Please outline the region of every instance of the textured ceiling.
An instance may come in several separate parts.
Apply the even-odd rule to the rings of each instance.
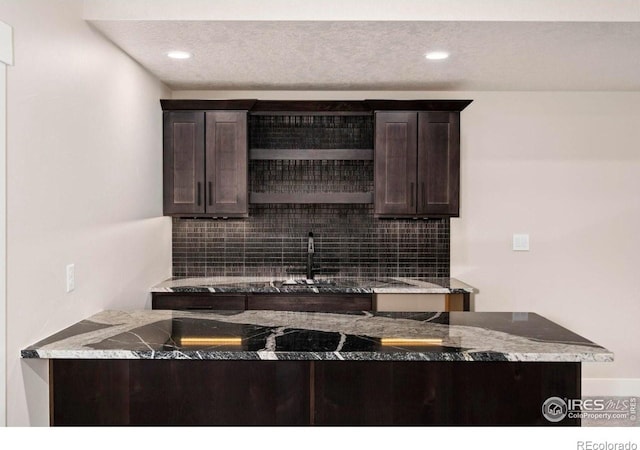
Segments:
[[[640,23],[598,22],[349,22],[233,21],[146,21],[92,20],[91,24],[174,90],[206,89],[243,89],[384,90],[615,90],[640,91]],[[445,49],[452,54],[448,60],[436,62],[426,60],[423,55],[427,50]],[[190,60],[172,60],[166,57],[167,51],[176,49],[186,50],[194,54]]]

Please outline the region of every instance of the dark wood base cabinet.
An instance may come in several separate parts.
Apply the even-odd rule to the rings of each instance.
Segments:
[[[247,310],[254,310],[302,311],[317,312],[358,311],[368,311],[372,310],[372,294],[309,294],[305,295],[289,294],[256,294],[247,296]]]
[[[372,294],[297,294],[293,293],[275,294],[248,294],[192,293],[153,293],[152,295],[152,309],[189,310],[262,310],[295,311],[325,312],[346,311],[372,311]]]
[[[50,361],[51,426],[101,425],[241,425],[245,426],[340,425],[363,426],[447,425],[496,426],[509,425],[546,426],[565,425],[580,426],[580,420],[567,418],[557,423],[551,423],[542,416],[542,404],[548,397],[581,398],[581,363],[509,362],[399,362],[377,361],[205,361],[183,360],[54,360]]]
[[[221,294],[199,293],[154,293],[152,295],[152,309],[187,310],[246,310],[246,295],[242,294]]]

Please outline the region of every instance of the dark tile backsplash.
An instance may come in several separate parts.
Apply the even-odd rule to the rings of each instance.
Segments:
[[[250,192],[293,193],[305,193],[356,192],[373,192],[373,187],[374,170],[373,161],[324,160],[320,161],[298,160],[251,160],[249,168],[249,179]]]
[[[373,149],[373,116],[335,116],[283,115],[267,116],[249,115],[249,138],[252,148],[267,149],[337,149],[343,148],[360,149]]]
[[[378,277],[398,276],[449,277],[449,219],[413,220],[382,220],[373,218],[373,205],[335,205],[323,204],[301,205],[250,205],[249,218],[220,220],[200,219],[173,219],[173,276],[252,276],[303,277],[305,272],[308,231],[313,231],[316,247],[315,264],[335,276]]]

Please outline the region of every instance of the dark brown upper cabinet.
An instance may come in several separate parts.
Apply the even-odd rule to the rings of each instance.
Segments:
[[[198,217],[246,217],[248,213],[248,188],[247,111],[164,111],[164,215]]]
[[[387,217],[457,217],[459,213],[459,181],[460,163],[459,112],[441,111],[419,112],[393,111],[376,112],[375,122],[375,215],[382,218]]]
[[[260,185],[251,197],[251,203],[375,203],[375,216],[380,218],[407,217],[454,217],[459,215],[460,113],[472,100],[393,100],[375,99],[356,101],[278,101],[247,99],[229,100],[195,100],[165,99],[160,101],[164,114],[164,215],[183,217],[248,217],[248,188],[248,128],[251,127],[252,165],[270,159],[358,161],[374,161],[374,192],[326,191],[309,193],[291,192],[262,192]],[[261,146],[265,131],[258,124],[286,116],[307,119],[314,117],[334,117],[336,121],[355,124],[350,133],[375,145],[346,145],[332,141],[333,129],[325,131],[332,146]],[[248,126],[248,115],[253,119]],[[370,127],[375,121],[375,131]]]

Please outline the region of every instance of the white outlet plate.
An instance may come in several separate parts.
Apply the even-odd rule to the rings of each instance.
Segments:
[[[74,264],[68,264],[66,267],[66,291],[67,293],[73,291],[75,288],[75,268]]]
[[[529,246],[529,234],[513,234],[513,247],[512,247],[514,251],[529,251],[530,247]]]

